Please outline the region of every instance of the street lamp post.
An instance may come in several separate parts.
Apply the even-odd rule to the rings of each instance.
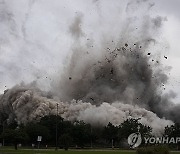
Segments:
[[[56,146],[55,150],[57,151],[58,149],[57,145],[58,147],[58,104],[57,102],[57,107],[56,120]]]

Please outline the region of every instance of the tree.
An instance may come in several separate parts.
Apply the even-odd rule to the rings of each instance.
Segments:
[[[63,134],[59,139],[60,145],[62,145],[65,150],[68,150],[70,146],[72,143],[72,137],[68,134]]]
[[[103,128],[101,127],[97,127],[93,126],[93,128],[91,125],[91,133],[90,137],[91,143],[91,147],[95,145],[96,144],[98,143],[96,142],[102,142],[101,137],[102,139],[102,132]]]
[[[179,137],[180,135],[180,124],[178,123],[176,123],[173,125],[165,127],[164,136],[173,137]]]
[[[14,129],[16,130],[12,129],[7,129],[1,134],[1,138],[4,138],[7,142],[15,144],[14,145],[16,150],[17,150],[17,146],[19,142],[20,143],[24,142],[28,140],[28,136],[26,132],[24,130],[20,129]]]
[[[150,136],[152,131],[152,128],[149,126],[144,125],[139,122],[140,119],[129,119],[125,120],[120,126],[119,124],[119,133],[120,137],[124,138],[128,138],[129,135],[133,133],[140,132],[142,136]]]
[[[128,138],[129,135],[133,133],[140,132],[143,139],[145,138],[143,137],[149,137],[151,136],[152,128],[149,126],[144,125],[139,122],[140,119],[136,119],[130,118],[132,119],[128,119],[124,121],[120,126],[119,124],[118,139],[120,143],[124,140]]]
[[[59,125],[63,122],[63,118],[59,117],[61,116],[51,115],[47,115],[49,116],[46,116],[42,118],[41,119],[39,123],[39,125],[43,126],[47,128],[48,128],[49,132],[50,136],[51,134],[50,142],[53,144],[55,144],[56,138],[56,124],[57,122],[57,127],[58,137],[61,133],[61,129]]]
[[[118,127],[116,127],[113,125],[111,124],[113,123],[109,123],[104,129],[103,132],[103,136],[106,140],[107,141],[110,143],[112,143],[112,147],[113,147],[115,142],[117,141],[118,137]]]
[[[10,129],[14,129],[18,128],[18,125],[17,121],[12,121],[11,123],[7,124],[7,127]]]
[[[178,123],[176,123],[173,125],[165,127],[164,134],[164,136],[168,136],[169,138],[174,137],[174,138],[179,137],[180,137],[180,124]],[[180,143],[179,141],[177,144],[177,148],[179,149]],[[172,144],[171,146],[173,146]]]
[[[73,128],[72,133],[73,141],[74,141],[76,145],[81,146],[79,147],[83,148],[85,144],[90,143],[91,139],[91,125],[89,124],[87,124],[82,121],[79,121],[75,123]]]
[[[50,116],[46,116],[41,119],[39,123],[39,124],[48,128],[49,130],[50,135],[51,133],[51,143],[53,143],[53,145],[56,139],[56,121],[57,123],[58,138],[64,134],[69,134],[70,137],[72,133],[70,132],[72,132],[73,124],[69,121],[64,121],[62,117],[54,115],[48,115]]]
[[[42,142],[47,143],[50,138],[50,134],[48,128],[39,124],[35,123],[31,122],[33,123],[28,123],[25,127],[27,133],[30,139],[30,142],[33,143],[37,142],[37,138],[38,136],[42,136]]]

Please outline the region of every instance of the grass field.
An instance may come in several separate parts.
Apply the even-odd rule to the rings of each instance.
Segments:
[[[124,154],[132,154],[136,153],[133,151],[129,151],[115,150],[106,150],[108,151],[104,150],[70,150],[66,151],[62,150],[54,151],[56,150],[14,150],[0,149],[0,154],[117,154],[115,153]]]
[[[135,151],[121,150],[71,150],[67,151],[61,150],[56,151],[52,150],[31,150],[27,149],[21,150],[3,149],[0,149],[0,154],[133,154],[137,153]],[[171,152],[171,154],[180,154],[180,152]]]

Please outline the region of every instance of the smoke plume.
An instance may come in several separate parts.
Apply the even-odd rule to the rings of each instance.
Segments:
[[[152,112],[140,107],[136,105],[125,104],[119,101],[115,102],[111,104],[104,102],[97,106],[90,103],[84,102],[80,100],[79,101],[73,100],[69,102],[62,102],[56,98],[52,98],[52,95],[49,93],[43,92],[36,87],[35,83],[30,85],[26,85],[22,84],[16,86],[11,89],[6,91],[1,97],[0,105],[1,115],[0,114],[1,120],[8,118],[9,121],[15,120],[20,123],[24,123],[25,124],[30,121],[38,121],[42,117],[46,115],[55,114],[57,113],[57,104],[58,106],[58,114],[62,116],[64,119],[72,121],[81,120],[90,123],[94,126],[102,126],[106,125],[110,122],[116,125],[118,125],[128,118],[141,118],[140,122],[153,128],[153,133],[158,135],[162,133],[164,127],[173,123],[172,121],[161,119],[155,114]]]
[[[168,19],[154,15],[150,16],[149,10],[155,5],[146,0],[138,0],[136,1],[130,1],[121,13],[123,14],[123,18],[120,16],[116,18],[117,22],[111,23],[109,31],[104,31],[102,26],[102,30],[99,26],[97,34],[101,34],[97,40],[92,37],[86,35],[84,21],[84,17],[82,13],[78,12],[69,27],[68,33],[72,38],[73,42],[71,48],[70,57],[66,63],[61,74],[57,74],[53,79],[49,92],[42,91],[40,86],[35,83],[27,84],[23,83],[5,91],[0,97],[0,120],[9,119],[10,121],[14,119],[20,123],[26,123],[29,121],[38,120],[45,115],[56,114],[58,103],[58,114],[67,120],[73,121],[78,120],[82,120],[91,124],[103,126],[111,122],[116,125],[118,125],[128,118],[141,118],[140,120],[143,124],[151,126],[155,134],[160,134],[165,126],[173,124],[173,122],[179,122],[178,113],[179,105],[175,105],[171,100],[176,95],[172,92],[168,94],[162,94],[168,79],[168,74],[170,67],[161,65],[161,59],[159,56],[158,48],[162,45],[158,37],[164,22]],[[23,33],[25,38],[25,32],[23,27]],[[96,31],[93,32],[95,36]],[[94,3],[100,3],[97,1]]]

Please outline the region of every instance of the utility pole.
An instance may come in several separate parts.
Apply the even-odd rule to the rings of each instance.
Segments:
[[[5,124],[6,120],[4,120],[2,124],[4,125],[2,125],[3,127],[3,134],[5,129]],[[5,143],[4,136],[3,139],[3,143],[2,144],[4,148]]]
[[[91,150],[92,148],[92,125],[91,127]]]
[[[4,132],[4,122],[6,121],[3,121],[3,134]],[[4,136],[3,138],[3,148],[4,146]]]
[[[114,149],[114,140],[112,138],[112,149]]]
[[[56,147],[55,149],[57,152],[58,148],[58,104],[57,102],[57,107],[56,120]]]

